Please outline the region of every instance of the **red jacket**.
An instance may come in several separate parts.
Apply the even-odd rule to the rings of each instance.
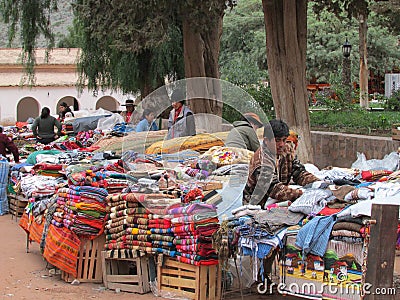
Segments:
[[[6,157],[6,149],[10,151],[13,154],[15,163],[16,162],[19,163],[19,154],[18,149],[11,139],[6,135],[4,133],[0,133],[0,154]]]

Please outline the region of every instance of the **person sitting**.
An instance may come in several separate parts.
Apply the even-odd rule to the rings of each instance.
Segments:
[[[126,110],[121,112],[120,115],[124,118],[124,122],[128,124],[137,124],[140,120],[140,114],[134,109],[137,107],[138,103],[135,101],[131,99],[127,99],[123,105],[121,105],[126,107]]]
[[[225,146],[232,147],[243,148],[254,152],[260,147],[260,143],[257,136],[256,131],[257,129],[262,127],[263,125],[258,115],[250,112],[251,113],[246,113],[242,116],[242,120],[233,122],[234,127],[229,133],[227,138],[225,142]]]
[[[183,94],[178,90],[174,90],[171,96],[172,106],[173,108],[170,113],[168,123],[168,132],[167,139],[178,138],[176,137],[192,136],[196,134],[195,122],[193,112],[185,104],[185,100]]]
[[[154,112],[149,109],[144,109],[142,117],[143,118],[136,126],[136,132],[151,131],[157,131],[158,129],[158,127],[154,120],[155,120]]]
[[[59,117],[58,119],[60,122],[64,122],[64,119],[67,117],[74,117],[74,114],[71,109],[66,102],[62,102],[59,106]]]
[[[7,153],[6,150],[10,151],[13,155],[15,163],[19,163],[19,152],[17,147],[14,143],[7,135],[3,133],[3,126],[0,126],[0,154],[5,157],[6,157]]]
[[[43,107],[40,116],[36,118],[32,125],[32,130],[33,134],[36,139],[36,141],[46,145],[52,142],[57,139],[61,134],[62,126],[59,120],[50,115],[50,109],[47,107]],[[57,127],[57,133],[54,132],[54,127]]]
[[[260,148],[255,152],[253,157],[250,162],[248,179],[243,194],[243,204],[258,204],[264,207],[270,197],[274,202],[293,201],[302,195],[301,189],[293,189],[288,186],[292,179],[295,184],[303,186],[320,180],[316,176],[306,171],[304,166],[301,163],[287,148],[286,140],[289,135],[289,129],[287,124],[281,120],[274,119],[269,121],[270,129],[269,126],[264,126],[263,142]]]

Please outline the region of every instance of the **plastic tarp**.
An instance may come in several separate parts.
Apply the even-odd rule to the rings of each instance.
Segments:
[[[74,133],[78,134],[76,133],[83,131],[95,130],[96,129],[98,125],[98,121],[103,118],[111,116],[111,114],[106,114],[108,115],[99,115],[86,117],[74,119],[72,123]]]

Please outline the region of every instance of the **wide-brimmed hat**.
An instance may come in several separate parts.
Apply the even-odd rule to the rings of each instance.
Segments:
[[[140,101],[136,100],[135,101],[131,99],[128,99],[124,102],[126,103],[121,106],[136,106],[138,105]]]
[[[249,122],[250,122],[255,124],[259,126],[263,126],[263,124],[260,119],[258,115],[256,113],[248,112],[243,115]]]

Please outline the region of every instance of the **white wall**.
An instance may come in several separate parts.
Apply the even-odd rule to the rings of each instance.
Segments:
[[[385,74],[385,96],[389,98],[390,97],[392,96],[393,92],[399,89],[400,89],[400,74],[396,74],[390,73],[392,74]]]
[[[64,97],[69,96],[76,98],[78,100],[80,109],[96,110],[96,103],[102,96],[109,96],[113,98],[121,104],[124,104],[125,100],[129,98],[134,99],[135,97],[129,94],[122,94],[121,92],[109,91],[104,91],[106,92],[99,91],[97,95],[93,95],[93,93],[85,90],[79,95],[75,87],[35,87],[31,89],[27,87],[22,88],[18,87],[0,87],[0,124],[5,125],[11,125],[15,124],[17,116],[17,105],[20,100],[26,97],[31,97],[37,100],[40,104],[39,111],[40,113],[41,108],[45,106],[49,107],[52,115],[56,114],[58,101]],[[123,110],[124,106],[118,108]],[[37,115],[32,117],[37,117]]]

